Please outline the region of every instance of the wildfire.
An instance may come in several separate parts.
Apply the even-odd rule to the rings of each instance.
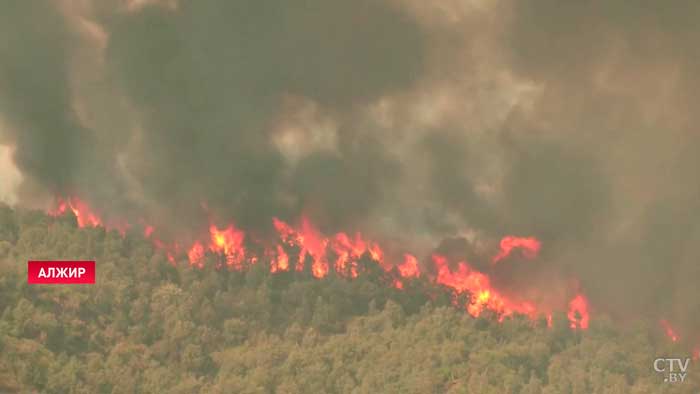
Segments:
[[[169,245],[157,238],[150,238],[154,248],[164,252],[169,262],[174,265],[176,262],[175,255],[179,250],[178,244]]]
[[[510,255],[514,248],[518,248],[522,250],[522,253],[525,258],[532,259],[536,258],[541,248],[541,244],[539,240],[533,237],[526,237],[506,236],[501,239],[500,244],[500,252],[491,260],[494,264],[504,259]]]
[[[351,279],[356,278],[363,272],[359,263],[362,259],[376,264],[389,276],[395,289],[404,289],[405,281],[419,278],[442,286],[452,292],[456,304],[463,294],[468,301],[462,305],[471,316],[478,317],[486,310],[495,312],[500,320],[514,314],[523,314],[533,319],[543,315],[547,320],[547,326],[552,327],[552,314],[538,311],[534,303],[509,296],[493,286],[487,274],[476,270],[465,261],[459,262],[451,269],[445,256],[433,255],[431,263],[434,269],[421,273],[421,266],[414,255],[405,253],[402,261],[394,263],[386,261],[384,252],[379,244],[368,239],[358,232],[351,236],[343,231],[327,237],[304,216],[295,227],[277,218],[272,218],[272,225],[279,239],[266,242],[249,240],[244,231],[231,224],[221,228],[214,224],[210,224],[207,236],[192,240],[188,248],[181,248],[179,243],[161,241],[155,227],[140,219],[144,236],[174,264],[184,256],[192,267],[204,268],[207,256],[212,256],[212,261],[218,261],[217,266],[240,271],[260,261],[265,261],[271,273],[294,271],[305,272],[305,264],[310,263],[309,271],[314,277],[320,279],[325,277],[333,270],[337,275]],[[59,201],[57,208],[49,213],[55,216],[71,212],[76,216],[79,227],[105,226],[103,221],[80,200],[72,198]],[[507,236],[500,241],[500,250],[492,261],[497,262],[509,256],[514,249],[520,249],[525,258],[536,258],[540,248],[540,242],[535,238]],[[589,320],[587,299],[580,293],[569,304],[569,321],[572,329],[587,329]],[[259,250],[263,253],[258,255],[255,250]]]
[[[414,256],[409,254],[405,254],[403,263],[399,264],[397,267],[400,275],[404,278],[416,278],[420,276],[419,266],[417,260]]]
[[[569,320],[571,329],[587,329],[589,324],[588,302],[585,296],[581,294],[579,294],[570,301],[569,306],[569,310],[567,316]]]
[[[660,322],[660,323],[664,330],[666,335],[670,338],[672,342],[677,342],[679,341],[679,337],[675,330],[667,320],[663,319]]]
[[[203,262],[205,255],[205,249],[201,242],[197,241],[193,245],[188,252],[188,257],[191,265],[197,266],[201,268],[203,267]]]
[[[513,297],[494,287],[488,275],[475,269],[465,260],[450,266],[445,256],[433,254],[431,260],[433,270],[422,272],[418,259],[412,254],[405,253],[401,262],[386,261],[384,252],[378,243],[368,240],[359,231],[352,236],[342,232],[327,237],[306,218],[302,216],[298,226],[293,226],[277,218],[272,218],[272,226],[276,231],[278,239],[264,244],[246,245],[247,240],[245,232],[232,224],[222,228],[211,224],[207,235],[191,242],[187,249],[177,242],[166,242],[159,238],[156,228],[142,219],[138,221],[144,237],[174,265],[185,257],[191,266],[203,269],[208,256],[218,262],[215,266],[241,271],[262,260],[269,264],[269,272],[276,273],[293,271],[304,272],[306,263],[310,262],[310,273],[317,279],[325,278],[332,271],[340,276],[353,279],[361,275],[360,260],[373,262],[384,271],[395,289],[403,290],[407,280],[421,280],[439,285],[451,291],[455,305],[462,307],[473,317],[478,317],[487,310],[495,313],[500,321],[509,316],[516,314],[524,315],[533,320],[543,317],[548,328],[553,327],[552,309],[538,310],[535,303]],[[55,217],[73,213],[79,227],[100,227],[117,230],[124,236],[130,224],[122,222],[106,222],[82,200],[72,197],[67,199],[57,198],[55,208],[47,212]],[[490,260],[494,264],[508,257],[517,249],[527,259],[537,258],[541,247],[540,241],[533,237],[506,236],[501,239],[498,253]],[[568,304],[569,327],[573,330],[588,330],[590,318],[588,300],[580,291]],[[680,341],[679,335],[667,320],[661,320],[660,324],[668,338],[674,343]],[[692,352],[693,360],[700,360],[700,346],[696,346]],[[255,250],[262,250],[263,260],[256,254]],[[466,298],[464,305],[457,303]]]
[[[273,218],[273,224],[283,242],[291,246],[300,247],[298,263],[296,267],[297,272],[305,269],[303,265],[307,254],[312,258],[311,272],[315,278],[324,278],[329,272],[329,266],[327,256],[327,248],[329,244],[328,238],[323,237],[319,231],[312,225],[308,219],[302,218],[300,229],[295,229],[286,223],[276,218]]]
[[[518,313],[533,317],[536,313],[535,307],[531,304],[527,302],[518,302],[505,297],[493,288],[490,283],[489,277],[482,273],[474,270],[465,262],[458,263],[456,272],[451,271],[444,256],[437,255],[433,255],[433,262],[437,270],[437,275],[436,282],[452,289],[458,294],[466,293],[470,294],[470,299],[465,307],[470,315],[476,317],[480,316],[484,309],[489,309],[497,313],[501,319],[514,313]]]
[[[215,225],[211,225],[209,229],[211,238],[209,249],[212,253],[223,255],[225,258],[227,265],[232,266],[238,269],[242,269],[242,264],[245,258],[245,249],[243,243],[245,236],[245,234],[240,230],[231,225],[220,231]]]
[[[337,272],[347,272],[351,278],[356,278],[358,275],[357,260],[368,251],[367,242],[364,241],[360,233],[356,233],[354,240],[349,238],[346,234],[341,232],[336,235],[332,244],[332,248],[338,257],[337,258],[335,264],[335,268]]]
[[[115,221],[105,222],[98,213],[92,210],[88,204],[84,201],[75,197],[65,199],[58,197],[55,202],[55,207],[47,212],[50,216],[56,217],[65,215],[69,212],[73,214],[79,227],[81,228],[90,227],[94,228],[99,227],[103,227],[107,229],[116,229],[123,237],[131,226],[127,223],[122,221]]]
[[[56,203],[56,208],[49,211],[48,214],[55,217],[64,215],[70,210],[75,217],[80,228],[89,227],[97,227],[103,224],[99,216],[90,209],[86,203],[79,199],[73,197],[66,200],[58,197]]]
[[[289,271],[289,258],[281,244],[276,246],[277,257],[272,261],[270,269],[272,273],[284,271]]]

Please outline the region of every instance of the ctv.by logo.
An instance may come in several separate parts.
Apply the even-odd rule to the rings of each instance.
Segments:
[[[687,376],[687,371],[690,364],[690,358],[656,358],[653,363],[653,367],[656,372],[664,374],[664,382],[671,383],[683,383]]]

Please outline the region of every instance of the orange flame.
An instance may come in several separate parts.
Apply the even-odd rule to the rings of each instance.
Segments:
[[[157,238],[152,238],[151,241],[155,249],[160,250],[164,252],[169,262],[174,265],[176,262],[175,258],[175,254],[179,251],[179,247],[177,243],[172,245],[168,245],[159,239]]]
[[[541,248],[541,244],[539,240],[533,237],[526,237],[506,236],[501,239],[500,244],[500,252],[491,260],[494,264],[507,257],[508,257],[515,248],[520,248],[524,257],[530,259],[536,258]]]
[[[48,212],[49,215],[54,217],[64,215],[69,209],[76,218],[79,228],[90,227],[97,227],[103,225],[102,221],[98,215],[92,211],[86,203],[79,199],[74,197],[65,200],[60,197],[56,199],[56,207]]]
[[[581,294],[578,294],[570,301],[569,306],[569,310],[567,316],[569,320],[571,329],[587,329],[589,324],[588,302],[585,296]]]
[[[244,232],[231,225],[220,231],[213,223],[209,228],[211,240],[208,247],[211,252],[224,256],[228,266],[232,266],[238,269],[243,268],[242,264],[245,258],[245,248],[243,243],[245,236]]]
[[[277,254],[276,259],[273,259],[270,269],[272,273],[284,271],[289,271],[289,258],[283,247],[280,245],[276,245],[276,250]]]
[[[54,203],[55,207],[49,209],[47,212],[48,215],[53,217],[57,217],[62,215],[66,213],[68,209],[68,208],[67,202],[63,200],[63,199],[59,197],[55,199]]]
[[[671,340],[673,342],[677,342],[679,341],[679,337],[675,330],[667,320],[663,319],[660,322],[660,323],[664,330],[666,334]]]
[[[329,268],[326,253],[328,243],[328,239],[323,237],[320,233],[310,222],[307,218],[303,217],[302,219],[300,233],[300,239],[303,247],[302,252],[304,254],[308,253],[312,258],[311,273],[317,278],[323,278],[328,274]]]
[[[482,273],[474,270],[466,262],[459,262],[456,272],[452,272],[448,266],[446,257],[438,255],[433,255],[433,262],[438,270],[436,282],[451,288],[458,294],[466,292],[470,294],[470,299],[466,306],[468,313],[475,317],[480,316],[484,309],[492,310],[498,314],[500,320],[514,313],[518,313],[534,317],[536,313],[535,306],[527,302],[519,302],[512,300],[501,294],[492,287],[490,283],[489,277]]]
[[[188,252],[188,258],[191,265],[195,265],[201,268],[203,267],[203,262],[205,255],[205,249],[201,242],[197,241],[193,245]]]
[[[420,276],[420,273],[418,265],[417,260],[414,256],[409,254],[405,254],[403,262],[397,266],[399,273],[403,278],[416,278]]]
[[[332,269],[343,277],[355,278],[361,274],[359,264],[361,258],[368,257],[385,271],[396,289],[404,289],[406,279],[423,278],[416,256],[404,254],[403,261],[394,265],[385,260],[383,249],[376,243],[366,239],[359,233],[350,236],[343,232],[328,237],[321,233],[306,217],[302,217],[298,227],[294,227],[277,218],[273,218],[272,223],[279,237],[278,242],[264,247],[264,261],[268,262],[270,272],[303,271],[307,255],[311,261],[310,273],[316,278],[324,278]],[[468,301],[463,306],[470,315],[478,318],[486,309],[495,312],[500,320],[515,313],[522,314],[534,319],[538,313],[534,304],[513,298],[493,286],[488,275],[475,270],[466,262],[457,263],[454,272],[448,265],[445,256],[433,255],[432,260],[437,272],[435,276],[429,276],[425,279],[452,289],[456,302],[461,294],[468,295]],[[208,237],[193,241],[185,252],[191,266],[203,268],[207,253],[220,256],[228,268],[242,270],[260,260],[256,254],[247,251],[245,232],[230,224],[224,228],[210,224]],[[88,205],[76,198],[59,201],[56,209],[50,212],[54,217],[70,211],[76,216],[79,226],[105,226],[99,216],[89,209]],[[534,238],[507,236],[500,241],[500,252],[492,261],[496,262],[509,256],[518,247],[526,258],[535,258],[540,249],[540,242]],[[569,304],[569,319],[571,328],[587,329],[589,319],[587,301],[583,295],[577,295]],[[163,251],[172,264],[176,264],[176,258],[182,251],[176,242],[166,243],[157,237],[155,228],[141,219],[144,236],[149,239],[155,248]],[[293,264],[289,252],[289,247],[298,249],[298,260]],[[547,326],[552,326],[552,314],[546,313]]]
[[[280,237],[282,242],[290,246],[298,246],[300,247],[303,241],[301,237],[291,226],[277,218],[273,216],[273,225],[275,229]],[[295,269],[297,271],[304,271],[305,250],[301,249],[299,253],[298,258]]]
[[[380,263],[384,268],[386,270],[388,270],[392,267],[388,267],[384,264],[384,260],[383,258],[384,254],[382,250],[378,244],[373,243],[369,247],[368,251],[372,259],[373,260]]]
[[[357,260],[367,251],[367,246],[360,233],[356,233],[355,239],[353,241],[343,232],[336,234],[334,241],[332,244],[332,248],[338,257],[335,264],[336,271],[340,273],[348,273],[350,277],[355,278],[358,276]]]

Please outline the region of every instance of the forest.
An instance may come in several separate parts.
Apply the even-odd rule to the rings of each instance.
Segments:
[[[685,383],[664,383],[662,376],[654,372],[652,364],[655,357],[686,354],[686,350],[659,335],[652,324],[641,321],[622,325],[600,314],[592,318],[589,330],[570,330],[565,315],[554,316],[553,325],[516,316],[500,320],[487,312],[476,319],[453,305],[450,292],[420,280],[400,290],[388,285],[382,271],[372,272],[352,280],[331,275],[321,281],[304,272],[271,272],[258,266],[244,272],[210,268],[197,269],[180,262],[173,264],[138,233],[124,235],[101,228],[78,228],[74,217],[51,217],[40,211],[22,210],[0,205],[0,393],[389,393],[550,394],[697,393],[699,379],[692,365]],[[31,259],[96,260],[97,276],[95,285],[27,285],[27,261]]]

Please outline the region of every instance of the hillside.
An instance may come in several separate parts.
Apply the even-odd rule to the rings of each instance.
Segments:
[[[0,393],[479,393],[695,393],[700,379],[690,370],[688,382],[671,386],[652,370],[652,360],[659,355],[681,354],[666,341],[652,336],[649,327],[619,328],[604,318],[593,319],[587,331],[570,331],[565,316],[555,316],[553,328],[521,317],[505,319],[502,323],[488,314],[476,319],[451,305],[447,291],[423,289],[419,283],[403,290],[384,285],[381,272],[351,280],[332,276],[320,281],[305,273],[286,272],[275,274],[255,268],[247,272],[191,268],[184,264],[172,265],[145,240],[134,234],[121,235],[98,228],[79,228],[68,218],[55,219],[35,211],[15,211],[3,205],[0,216]],[[69,286],[26,285],[26,261],[30,259],[93,259],[97,261],[97,284]]]

